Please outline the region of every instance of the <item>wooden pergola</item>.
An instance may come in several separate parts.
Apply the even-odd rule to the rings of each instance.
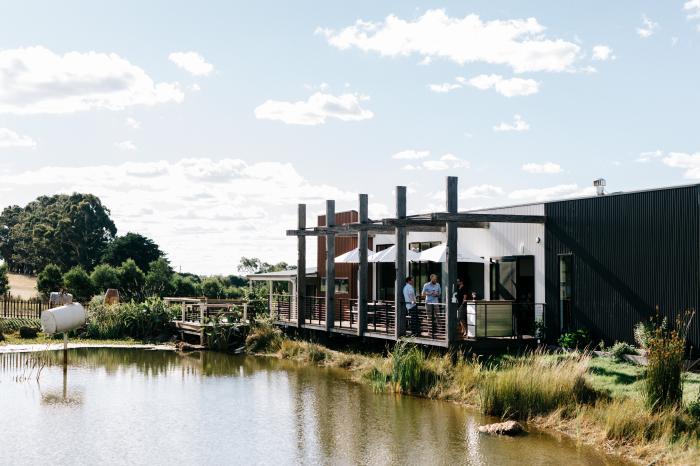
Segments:
[[[335,225],[335,200],[326,200],[326,226],[309,228],[306,224],[306,204],[299,204],[297,229],[287,231],[287,236],[296,236],[298,241],[297,271],[296,286],[297,327],[305,327],[304,304],[305,300],[306,238],[310,236],[325,237],[327,251],[325,269],[327,284],[325,292],[325,330],[331,332],[334,328],[335,287],[331,285],[335,282],[335,236],[357,236],[359,253],[358,286],[358,317],[356,334],[364,337],[367,323],[368,295],[368,234],[394,234],[397,251],[395,263],[396,276],[394,310],[395,314],[394,339],[404,336],[406,331],[405,306],[402,292],[407,272],[407,232],[414,231],[445,232],[446,236],[446,264],[444,280],[447,289],[444,293],[446,339],[432,344],[448,346],[454,342],[458,320],[456,305],[452,300],[457,273],[457,248],[458,228],[489,228],[489,224],[497,222],[512,223],[544,223],[544,216],[477,213],[458,213],[458,177],[447,176],[446,181],[446,211],[407,216],[406,186],[396,186],[396,217],[379,220],[370,220],[368,216],[368,194],[359,194],[359,222],[345,225]]]

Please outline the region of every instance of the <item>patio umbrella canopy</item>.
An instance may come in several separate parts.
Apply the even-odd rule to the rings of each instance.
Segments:
[[[340,256],[335,257],[334,262],[337,263],[360,263],[359,256],[359,247],[352,250],[340,255]],[[367,249],[368,260],[374,254],[372,250]]]
[[[418,253],[419,257],[418,261],[423,262],[446,262],[446,244],[442,242],[442,244]],[[458,262],[485,262],[484,258],[480,257],[470,257],[458,250]]]
[[[396,258],[396,244],[386,249],[373,254],[369,260],[371,262],[380,263],[395,262]],[[409,249],[406,253],[406,257],[408,261],[415,262],[419,261],[419,253],[416,252]]]

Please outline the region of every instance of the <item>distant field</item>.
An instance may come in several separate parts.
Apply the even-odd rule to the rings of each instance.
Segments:
[[[20,297],[25,299],[34,297],[38,295],[36,288],[36,277],[10,273],[8,276],[9,277],[10,293],[14,296]]]

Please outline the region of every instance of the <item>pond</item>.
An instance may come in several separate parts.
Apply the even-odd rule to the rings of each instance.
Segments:
[[[351,382],[343,371],[301,366],[288,361],[200,352],[181,354],[169,351],[94,348],[71,350],[66,373],[59,364],[44,367],[37,381],[36,357],[26,353],[0,354],[0,463],[18,465],[53,464],[93,465],[228,464],[286,464],[497,465],[617,465],[621,463],[567,440],[535,432],[520,438],[496,438],[477,433],[480,424],[493,421],[459,405],[416,398],[374,393],[369,387]],[[50,358],[58,362],[60,353],[52,353]]]

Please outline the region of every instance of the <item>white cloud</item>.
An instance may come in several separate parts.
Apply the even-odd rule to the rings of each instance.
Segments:
[[[127,140],[115,143],[115,145],[118,149],[126,151],[135,151],[137,148],[133,142],[128,140]]]
[[[700,18],[700,0],[690,0],[685,2],[683,6],[683,10],[687,12],[687,19],[696,19]]]
[[[25,114],[58,113],[70,113],[99,108],[118,110],[135,105],[152,105],[170,102],[182,102],[185,96],[177,83],[155,83],[144,70],[113,53],[71,52],[60,55],[40,46],[34,47],[0,50],[0,113]]]
[[[482,74],[467,80],[464,78],[457,78],[458,81],[472,86],[481,90],[487,90],[492,88],[497,92],[507,97],[520,96],[526,96],[534,94],[539,91],[539,83],[533,79],[513,78],[506,79],[499,75],[495,74],[488,75]]]
[[[547,39],[544,35],[545,28],[534,18],[506,20],[482,21],[478,15],[471,14],[461,18],[451,18],[441,8],[427,11],[415,20],[404,20],[392,14],[380,22],[358,20],[354,25],[338,30],[318,28],[316,32],[323,35],[331,45],[343,50],[355,47],[361,50],[376,52],[383,56],[406,56],[417,54],[425,59],[436,58],[445,58],[460,64],[480,62],[510,66],[516,73],[539,71],[561,72],[571,70],[579,55],[580,47],[574,43],[561,39]]]
[[[593,195],[595,194],[595,187],[579,188],[578,184],[563,184],[551,187],[535,189],[525,189],[512,191],[508,196],[511,199],[518,201],[526,202],[530,201],[537,202],[545,201],[554,199]]]
[[[398,160],[413,160],[425,158],[430,155],[430,151],[423,150],[419,151],[413,150],[405,150],[400,152],[393,154],[391,158]]]
[[[675,152],[671,152],[661,160],[664,164],[670,167],[684,169],[685,171],[683,177],[691,179],[700,179],[700,152],[692,153],[694,154]]]
[[[201,91],[201,87],[199,84],[195,83],[190,86],[190,90],[193,92],[197,92]]]
[[[547,162],[542,164],[534,163],[527,163],[522,165],[521,169],[527,173],[538,174],[554,174],[562,172],[561,165],[551,162]]]
[[[36,142],[31,138],[25,135],[21,135],[7,128],[0,128],[0,149],[4,148],[19,147],[28,148],[32,148],[36,146]]]
[[[411,171],[419,170],[420,168],[419,166],[412,164],[407,164],[402,166],[402,170]]]
[[[191,52],[176,52],[170,53],[168,59],[184,70],[195,76],[208,76],[214,69],[213,65],[209,63],[197,52],[189,51]]]
[[[635,30],[639,36],[643,38],[648,38],[654,34],[659,25],[658,23],[653,21],[645,15],[642,15],[642,21],[643,25]]]
[[[131,117],[127,117],[125,120],[125,125],[133,129],[140,129],[141,127],[141,123],[137,120]]]
[[[174,266],[182,265],[183,271],[202,273],[233,273],[240,256],[254,256],[269,260],[295,260],[295,239],[285,237],[285,230],[296,226],[296,203],[308,203],[310,213],[322,205],[326,198],[354,205],[358,195],[330,185],[310,182],[299,174],[291,164],[271,162],[249,163],[239,159],[222,159],[192,158],[173,161],[141,162],[77,167],[61,166],[47,166],[34,170],[0,173],[0,186],[11,188],[4,200],[7,204],[22,203],[39,195],[58,193],[89,192],[99,196],[111,212],[120,234],[136,231],[151,237],[166,251]],[[372,212],[381,212],[381,208],[374,203]],[[311,216],[308,223],[313,226],[315,219]]]
[[[460,84],[452,83],[442,83],[440,84],[429,84],[428,87],[432,92],[439,93],[447,93],[451,91],[462,87]]]
[[[422,162],[422,166],[426,169],[432,171],[441,171],[450,169],[450,164],[445,161],[441,160],[427,160]]]
[[[369,110],[362,108],[361,102],[369,99],[368,97],[356,94],[343,94],[338,96],[317,92],[304,101],[291,102],[268,100],[254,110],[257,119],[279,120],[287,124],[310,125],[324,124],[328,118],[334,118],[343,121],[359,121],[373,118],[374,114]]]
[[[660,158],[664,155],[663,151],[657,149],[657,150],[653,151],[649,151],[640,153],[640,154],[636,160],[637,162],[642,163],[646,163],[654,159],[656,159]]]
[[[439,160],[444,162],[448,162],[450,166],[449,168],[457,169],[458,168],[470,168],[470,162],[462,159],[450,153],[448,153],[441,156]]]
[[[513,123],[509,123],[503,122],[493,127],[493,130],[497,132],[507,132],[512,131],[519,132],[528,131],[530,128],[529,124],[520,117],[522,116],[515,114]]]
[[[468,188],[460,190],[458,196],[460,200],[483,199],[489,199],[505,195],[504,194],[504,190],[500,187],[489,184],[483,184],[479,185],[471,186]],[[444,202],[446,199],[445,191],[439,191],[432,194],[430,197],[435,200]]]
[[[603,45],[595,45],[592,50],[592,60],[602,61],[613,60],[616,58],[613,54],[613,50],[609,46]]]

